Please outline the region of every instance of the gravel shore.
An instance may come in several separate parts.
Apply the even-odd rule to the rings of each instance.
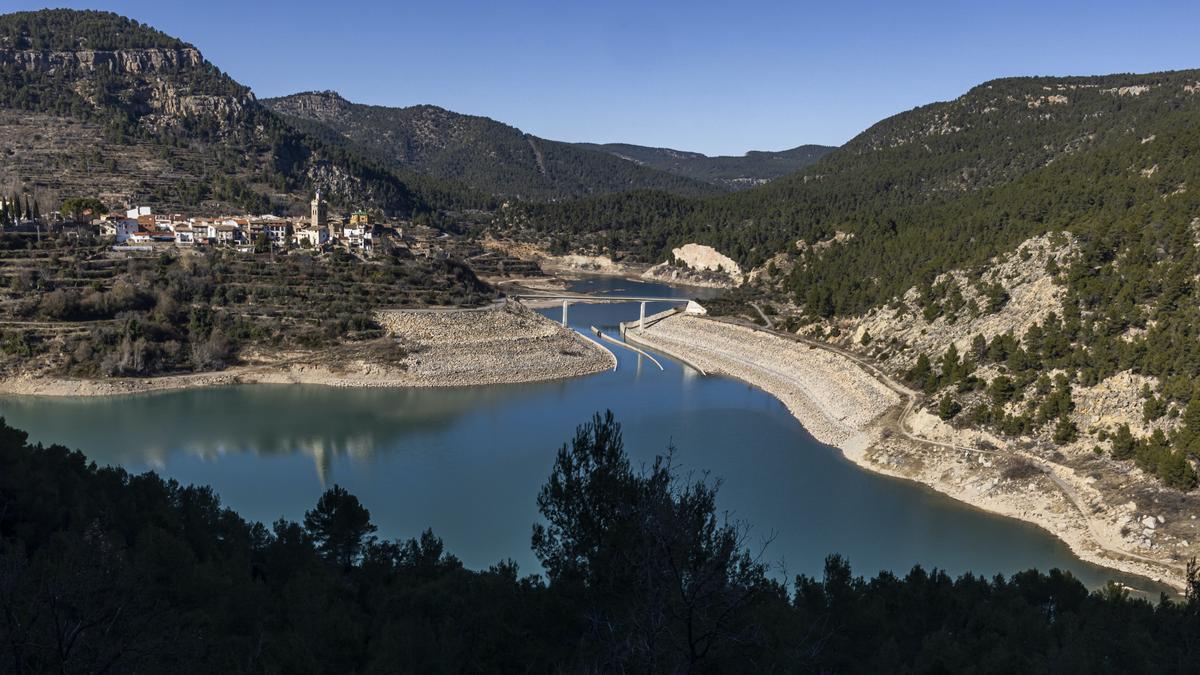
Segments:
[[[0,380],[1,394],[55,396],[94,396],[119,395],[246,383],[297,383],[347,387],[447,387],[530,382],[577,377],[607,370],[616,365],[614,355],[590,340],[526,308],[512,303],[473,310],[389,310],[380,312],[378,319],[388,332],[412,350],[401,363],[381,363],[352,347],[333,352],[256,355],[248,363],[217,372],[143,378],[73,379],[28,375]]]

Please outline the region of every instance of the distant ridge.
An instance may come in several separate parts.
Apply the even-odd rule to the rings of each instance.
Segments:
[[[557,200],[654,188],[684,196],[710,196],[724,192],[723,187],[703,180],[629,162],[605,152],[540,138],[486,117],[459,114],[430,104],[399,108],[352,103],[333,91],[318,91],[262,100],[263,104],[286,118],[297,127],[331,142],[339,142],[400,169],[419,172],[440,179],[454,180],[495,195],[537,200]]]
[[[731,190],[740,190],[757,186],[800,170],[812,164],[836,148],[831,146],[805,145],[782,151],[751,151],[742,156],[707,156],[700,153],[619,143],[598,144],[576,143],[578,147],[605,152],[639,164],[713,184]]]

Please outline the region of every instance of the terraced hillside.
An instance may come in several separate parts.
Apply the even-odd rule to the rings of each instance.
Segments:
[[[490,300],[494,293],[463,265],[445,260],[378,258],[367,261],[341,254],[271,256],[215,251],[114,252],[100,241],[43,238],[40,244],[35,235],[0,235],[0,371],[4,376],[38,374],[80,377],[138,376],[218,370],[247,359],[277,360],[289,353],[326,353],[335,361],[340,348],[372,347],[375,358],[385,362],[402,356],[406,347],[384,337],[373,316],[379,308],[478,305]]]

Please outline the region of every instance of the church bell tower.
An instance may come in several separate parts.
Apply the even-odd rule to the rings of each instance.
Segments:
[[[325,226],[327,221],[327,206],[322,198],[321,191],[318,189],[311,203],[311,226],[314,230]]]

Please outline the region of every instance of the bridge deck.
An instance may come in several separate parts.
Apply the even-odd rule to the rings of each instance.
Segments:
[[[690,302],[690,298],[673,298],[651,297],[594,295],[582,294],[523,294],[511,294],[507,296],[519,300],[525,299],[536,300],[572,300],[592,302],[646,302],[685,303]]]

